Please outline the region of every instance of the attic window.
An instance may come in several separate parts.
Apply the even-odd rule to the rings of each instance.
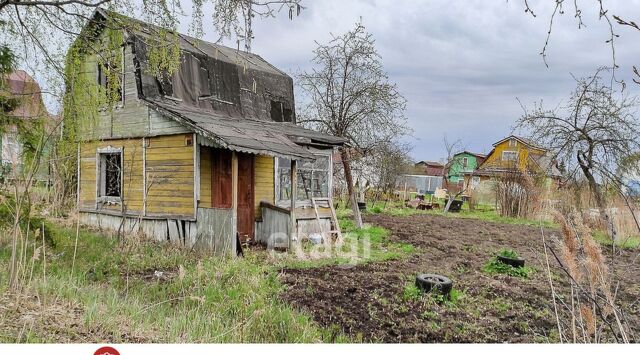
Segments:
[[[517,141],[514,139],[510,139],[509,142],[509,147],[516,147],[517,145]]]
[[[278,122],[292,122],[292,111],[290,107],[285,103],[281,101],[271,100],[271,110],[270,112],[272,120]]]
[[[502,154],[502,161],[517,161],[518,159],[518,153],[515,151],[503,151]]]
[[[167,97],[173,97],[173,84],[171,76],[169,75],[167,71],[163,71],[157,78],[156,76],[156,80],[161,95]]]
[[[111,88],[112,84],[109,77],[109,70],[113,70],[113,68],[109,69],[110,65],[108,62],[104,64],[98,64],[97,69],[97,79],[98,83],[107,93],[111,92]],[[116,93],[116,102],[122,102],[122,85],[120,82],[123,80],[116,80],[117,89],[115,89]]]

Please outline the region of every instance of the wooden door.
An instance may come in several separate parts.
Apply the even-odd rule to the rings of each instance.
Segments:
[[[238,192],[237,223],[237,228],[241,241],[245,241],[254,238],[255,210],[254,207],[254,155],[238,153]]]
[[[232,208],[232,154],[230,150],[214,149],[212,151],[212,206],[215,208]]]

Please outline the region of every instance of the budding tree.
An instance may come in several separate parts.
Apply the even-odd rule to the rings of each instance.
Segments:
[[[396,84],[392,83],[384,69],[372,35],[365,28],[361,23],[356,23],[355,28],[340,36],[332,35],[332,39],[326,44],[317,44],[312,61],[315,67],[298,75],[298,82],[303,92],[303,108],[298,121],[311,127],[348,140],[349,146],[341,149],[341,156],[349,197],[353,208],[356,225],[361,228],[362,223],[355,196],[351,162],[359,157],[366,156],[383,145],[393,141],[408,131],[404,114],[406,100],[398,91]]]
[[[603,82],[600,75],[604,69],[599,69],[592,77],[576,79],[577,85],[565,104],[553,109],[546,109],[539,103],[532,110],[525,109],[525,113],[518,123],[520,128],[530,131],[534,140],[557,154],[557,158],[570,174],[581,173],[586,180],[597,205],[608,226],[610,236],[615,239],[616,233],[611,218],[606,209],[605,195],[602,189],[602,183],[618,184],[615,173],[630,155],[640,150],[640,124],[635,116],[638,99],[615,91]]]

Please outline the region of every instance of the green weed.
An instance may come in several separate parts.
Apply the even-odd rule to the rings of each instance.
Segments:
[[[495,257],[494,257],[483,266],[483,271],[488,274],[505,274],[511,276],[523,278],[529,278],[536,270],[533,268],[527,266],[521,267],[514,267],[510,265],[505,264],[501,262]]]

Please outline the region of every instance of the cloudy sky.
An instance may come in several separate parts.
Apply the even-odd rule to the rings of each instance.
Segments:
[[[580,77],[593,73],[597,67],[612,64],[611,50],[605,42],[608,38],[608,25],[599,19],[593,2],[583,2],[583,21],[588,28],[579,30],[571,8],[555,22],[548,54],[548,69],[539,54],[544,44],[553,1],[542,1],[534,7],[536,19],[525,13],[523,1],[513,0],[452,1],[448,0],[419,1],[364,0],[336,1],[304,1],[306,9],[291,22],[285,14],[275,18],[257,22],[252,50],[290,74],[309,68],[314,41],[327,42],[331,33],[340,34],[351,29],[359,18],[374,37],[388,74],[408,101],[406,115],[414,134],[406,140],[414,145],[412,156],[419,160],[436,160],[444,156],[443,137],[462,140],[464,148],[480,152],[489,152],[492,143],[511,132],[515,120],[523,113],[517,98],[527,105],[539,100],[554,106],[567,96],[575,84],[570,74]],[[640,65],[640,33],[636,30],[615,26],[617,34],[616,57],[620,68],[618,75],[630,82],[631,65]],[[620,1],[609,4],[611,13],[622,15],[631,20],[640,21],[640,1]],[[639,85],[629,85],[627,90],[632,94],[640,91]],[[207,33],[205,39],[216,40],[214,33]]]
[[[359,18],[373,35],[389,76],[408,101],[406,115],[414,133],[405,139],[414,146],[411,155],[417,160],[437,160],[444,157],[443,136],[447,136],[450,141],[460,139],[464,148],[479,152],[489,152],[492,143],[511,133],[515,120],[523,114],[518,100],[529,105],[538,99],[553,107],[569,94],[574,85],[571,73],[577,77],[591,75],[597,67],[612,64],[611,48],[604,42],[609,38],[607,22],[599,20],[595,1],[579,1],[587,28],[579,30],[573,15],[573,1],[569,1],[564,15],[556,18],[548,52],[548,69],[539,54],[544,44],[554,1],[530,1],[538,17],[534,18],[524,12],[524,0],[423,0],[303,0],[304,11],[291,22],[286,11],[274,19],[255,20],[253,50],[290,75],[309,68],[315,41],[328,42],[331,33],[338,35],[350,30]],[[616,56],[619,67],[618,76],[630,82],[632,64],[640,65],[640,31],[615,25],[615,31],[621,36],[616,41]],[[626,1],[604,1],[611,12],[640,23],[640,0]],[[219,38],[210,25],[203,39],[215,42]],[[627,90],[630,94],[639,93],[640,86],[631,83]],[[180,26],[180,32],[187,32],[190,20],[186,17]],[[225,44],[235,47],[235,40],[229,39]],[[185,0],[183,7],[189,10],[189,2]]]

